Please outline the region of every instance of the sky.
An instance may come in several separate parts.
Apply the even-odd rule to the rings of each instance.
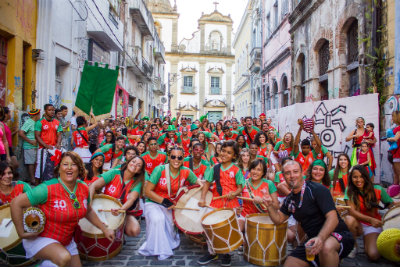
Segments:
[[[198,23],[198,19],[201,17],[201,13],[209,14],[213,12],[215,8],[214,2],[218,2],[217,10],[224,15],[230,14],[233,21],[233,30],[234,34],[240,23],[241,18],[243,14],[248,0],[176,0],[178,12],[180,14],[178,26],[178,39],[179,41],[185,38],[190,38],[193,32],[197,30]],[[172,7],[174,4],[174,0],[170,0]],[[235,38],[232,36],[232,40]]]

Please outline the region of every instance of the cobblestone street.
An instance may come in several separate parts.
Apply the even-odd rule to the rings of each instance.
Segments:
[[[120,254],[112,259],[102,262],[83,262],[83,266],[202,266],[197,264],[197,260],[202,256],[206,249],[199,245],[194,243],[182,234],[181,237],[181,245],[175,251],[175,255],[169,259],[161,261],[156,258],[158,257],[146,257],[138,254],[137,250],[144,241],[145,237],[144,228],[146,222],[142,221],[142,231],[139,237],[133,238],[127,238],[127,241]],[[377,263],[370,263],[363,252],[359,252],[355,259],[348,259],[343,260],[340,266],[344,267],[353,266],[377,266],[382,267],[397,266],[383,259],[382,259]],[[238,255],[237,251],[234,251],[232,259],[232,266],[256,266],[249,263],[244,260],[242,255]],[[219,266],[220,262],[217,260],[206,266]],[[364,248],[360,238],[359,241],[360,248]]]

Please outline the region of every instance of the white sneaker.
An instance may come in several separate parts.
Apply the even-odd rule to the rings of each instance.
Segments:
[[[355,245],[354,247],[347,257],[352,258],[352,259],[356,257],[358,250],[357,252],[357,248]]]

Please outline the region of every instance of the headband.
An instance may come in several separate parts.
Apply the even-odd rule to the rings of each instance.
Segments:
[[[315,166],[320,166],[326,169],[326,165],[324,161],[320,159],[315,160],[312,164],[313,168]]]

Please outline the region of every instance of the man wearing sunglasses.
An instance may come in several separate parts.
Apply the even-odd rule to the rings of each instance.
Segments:
[[[145,168],[148,174],[151,175],[155,167],[165,164],[168,162],[167,155],[166,153],[159,150],[158,151],[158,146],[156,138],[152,137],[151,136],[148,140],[148,151],[141,155],[146,164]]]
[[[206,160],[207,159],[202,156],[204,155],[204,151],[203,144],[199,143],[197,143],[193,145],[192,150],[192,155],[184,159],[184,166],[192,170],[199,180],[204,180],[204,177],[208,176],[210,171],[211,171],[211,167],[210,162]]]
[[[263,202],[268,208],[268,212],[273,222],[278,225],[286,221],[291,214],[301,225],[309,239],[304,243],[296,247],[285,261],[284,266],[308,266],[311,264],[317,266],[339,266],[339,261],[350,253],[354,246],[354,240],[344,221],[340,218],[336,209],[335,204],[329,190],[325,186],[309,181],[303,180],[303,174],[301,165],[296,161],[291,160],[284,164],[282,170],[285,180],[291,191],[291,192],[284,201],[280,209],[276,210],[272,204],[272,199],[269,197],[264,197]],[[306,249],[308,254],[315,255],[315,259],[311,262],[307,260],[305,246],[310,247]]]

